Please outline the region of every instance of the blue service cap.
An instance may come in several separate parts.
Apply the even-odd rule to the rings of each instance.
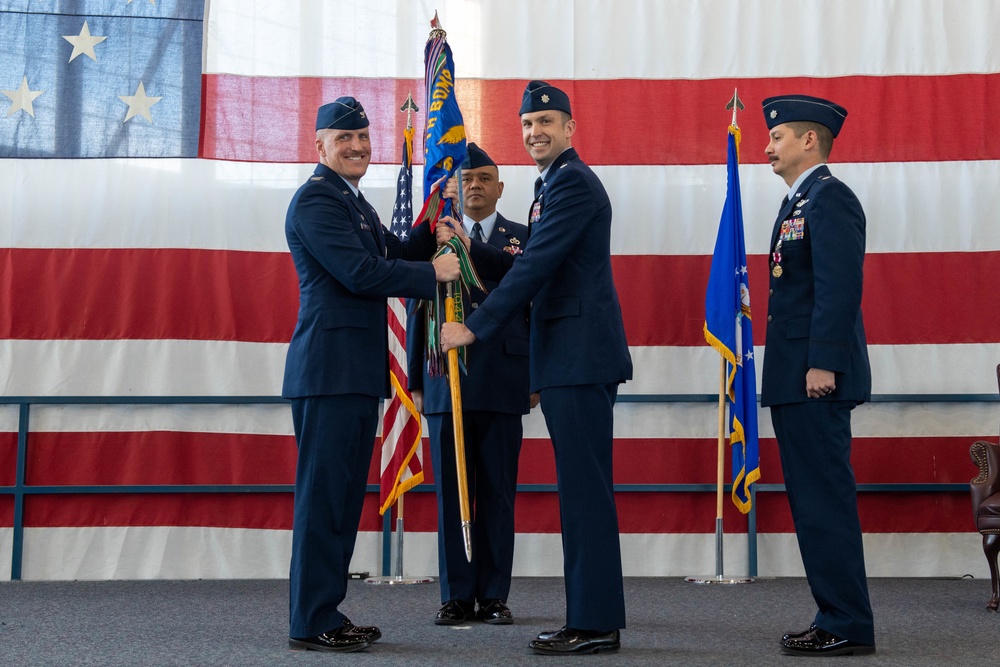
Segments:
[[[496,167],[496,164],[484,150],[480,148],[477,144],[470,142],[467,146],[468,153],[465,160],[460,167],[463,169],[473,169],[488,166]]]
[[[551,110],[562,111],[572,116],[569,98],[563,91],[546,82],[536,80],[528,83],[523,94],[522,103],[518,115],[527,113]]]
[[[369,126],[369,122],[363,107],[355,98],[348,96],[343,96],[333,102],[320,106],[317,113],[316,129],[332,129],[353,130],[362,129]]]
[[[763,110],[768,129],[772,129],[777,125],[790,122],[805,121],[818,123],[830,129],[834,138],[838,135],[848,112],[845,108],[825,99],[803,95],[787,95],[767,98],[763,102]]]

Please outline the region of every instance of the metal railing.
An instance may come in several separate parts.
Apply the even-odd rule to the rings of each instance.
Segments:
[[[0,486],[0,495],[13,496],[13,536],[10,571],[12,580],[21,580],[24,539],[24,504],[26,497],[36,495],[86,494],[293,493],[293,484],[123,485],[30,485],[26,483],[26,466],[30,427],[30,407],[36,405],[244,405],[288,403],[285,399],[273,396],[178,396],[156,397],[119,396],[111,397],[42,397],[32,396],[0,397],[0,405],[17,405],[19,409],[15,481],[13,486]],[[997,394],[911,395],[888,394],[872,396],[872,402],[893,403],[998,402],[1000,398]],[[884,484],[858,484],[858,492],[968,492],[969,483],[888,483]],[[615,484],[615,492],[671,493],[676,492],[717,492],[716,484],[669,483],[665,484]],[[713,394],[677,395],[620,395],[617,400],[623,403],[715,403],[719,398]],[[748,571],[751,577],[757,575],[756,502],[748,516]],[[383,524],[383,575],[390,575],[391,512],[386,512]],[[518,484],[517,492],[557,492],[556,484]],[[757,484],[753,493],[784,492],[784,484]],[[423,483],[410,491],[433,492],[433,484]],[[379,493],[379,484],[368,484],[367,492]],[[728,484],[725,492],[732,492]]]

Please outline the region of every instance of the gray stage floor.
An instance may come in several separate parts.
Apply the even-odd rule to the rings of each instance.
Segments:
[[[257,666],[349,664],[362,665],[534,665],[598,663],[620,665],[791,665],[803,659],[780,655],[777,642],[782,632],[807,626],[814,611],[804,579],[762,579],[747,585],[694,585],[679,579],[626,578],[628,625],[619,654],[564,658],[533,655],[525,646],[537,632],[563,625],[563,583],[556,578],[524,578],[515,580],[509,602],[517,618],[513,626],[490,626],[478,623],[448,628],[431,624],[438,605],[438,583],[406,586],[370,585],[353,581],[343,610],[358,624],[379,624],[385,637],[366,651],[346,655],[287,651],[287,581],[0,582],[0,665],[21,667],[150,665]],[[877,625],[878,653],[873,656],[831,659],[837,664],[920,666],[995,664],[1000,647],[1000,616],[985,611],[989,581],[962,579],[872,579],[870,584]]]

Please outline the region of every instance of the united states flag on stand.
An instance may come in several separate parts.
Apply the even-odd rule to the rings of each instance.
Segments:
[[[393,298],[388,301],[388,329],[390,377],[393,391],[384,413],[382,435],[383,439],[380,481],[380,513],[384,514],[404,492],[423,482],[420,415],[416,410],[409,391],[406,367],[406,308],[404,298]],[[402,151],[402,163],[397,182],[397,192],[389,231],[405,242],[412,224],[412,148],[414,128],[407,126]]]

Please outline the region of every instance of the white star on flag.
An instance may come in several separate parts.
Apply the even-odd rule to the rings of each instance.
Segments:
[[[128,121],[134,116],[141,115],[152,124],[152,120],[150,112],[150,108],[161,100],[162,97],[147,96],[142,81],[140,81],[134,96],[119,96],[119,99],[126,103],[129,107],[128,111],[123,123]]]
[[[104,41],[107,36],[92,36],[89,30],[88,23],[85,21],[79,35],[75,36],[71,35],[62,37],[74,46],[73,50],[68,62],[72,62],[77,57],[82,54],[86,55],[96,62],[97,58],[94,50],[94,46]]]
[[[33,106],[32,101],[44,92],[46,92],[41,90],[35,91],[30,90],[25,75],[20,86],[17,90],[6,90],[0,91],[13,101],[7,112],[8,117],[19,111],[26,111],[30,116],[34,117]]]

